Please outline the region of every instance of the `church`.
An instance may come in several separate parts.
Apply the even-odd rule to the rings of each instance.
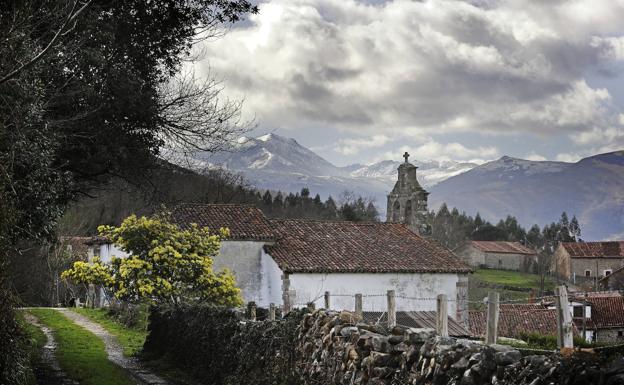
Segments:
[[[258,208],[248,205],[183,203],[171,209],[171,220],[182,228],[195,224],[211,229],[230,228],[230,237],[222,243],[220,252],[214,259],[214,269],[228,268],[233,271],[245,301],[253,301],[260,306],[266,307],[273,303],[286,311],[312,303],[323,308],[325,291],[331,294],[331,307],[337,309],[354,310],[356,293],[363,295],[362,307],[364,311],[379,312],[387,308],[386,291],[394,290],[397,298],[396,307],[398,311],[435,311],[436,305],[435,296],[445,293],[449,299],[448,314],[467,326],[467,280],[471,269],[452,252],[427,237],[429,230],[426,220],[428,194],[417,182],[416,167],[409,162],[405,153],[405,162],[398,167],[398,180],[388,196],[388,222],[354,222],[267,218]],[[115,250],[100,244],[100,250]]]
[[[408,162],[409,155],[406,151],[403,156],[405,160],[398,168],[398,179],[387,198],[387,222],[398,223],[403,223],[414,232],[423,236],[427,236],[431,234],[431,228],[427,221],[428,210],[427,205],[428,192],[422,188],[418,182],[416,172],[418,171],[416,166]]]

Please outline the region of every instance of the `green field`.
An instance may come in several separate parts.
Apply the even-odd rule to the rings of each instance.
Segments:
[[[57,311],[50,309],[32,309],[28,311],[35,315],[41,322],[52,329],[57,343],[57,357],[62,370],[72,379],[83,385],[130,385],[136,383],[123,369],[108,360],[103,341],[92,333],[77,325]]]
[[[483,310],[485,306],[482,301],[491,291],[499,292],[501,301],[513,300],[523,302],[528,302],[530,295],[530,290],[533,289],[536,296],[538,295],[540,278],[539,275],[505,270],[483,269],[476,269],[474,273],[469,276],[469,298],[472,302],[470,304],[470,309],[475,310]],[[552,291],[556,285],[556,281],[549,277],[547,277],[544,285],[544,289],[547,293]]]
[[[119,344],[122,346],[124,355],[129,356],[136,355],[142,349],[147,333],[145,325],[139,325],[134,328],[129,328],[116,320],[111,316],[108,310],[104,309],[76,308],[70,309],[89,318],[93,321],[99,324],[110,333],[116,337]]]

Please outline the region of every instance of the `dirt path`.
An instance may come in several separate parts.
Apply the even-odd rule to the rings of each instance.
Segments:
[[[41,360],[35,368],[35,374],[38,384],[53,385],[79,385],[74,381],[69,379],[61,369],[56,357],[56,349],[57,345],[52,332],[48,327],[40,323],[37,317],[28,312],[24,312],[24,318],[28,322],[42,330],[47,340],[42,352]]]
[[[142,366],[138,359],[131,357],[124,357],[122,347],[117,343],[116,338],[97,323],[84,316],[65,308],[58,308],[56,309],[73,322],[91,332],[103,340],[109,360],[125,369],[142,385],[167,385],[167,382],[149,370]]]

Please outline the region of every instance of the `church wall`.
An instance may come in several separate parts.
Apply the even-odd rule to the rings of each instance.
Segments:
[[[263,247],[266,242],[256,241],[223,241],[218,255],[214,257],[213,270],[218,271],[224,268],[230,269],[234,274],[236,278],[236,283],[241,289],[243,298],[245,302],[253,301],[260,305],[266,305],[263,296],[270,296],[269,283],[263,283],[263,272],[270,278],[272,270],[263,260]],[[264,266],[266,271],[262,271]]]
[[[460,280],[458,274],[444,273],[333,273],[326,274],[315,273],[294,273],[289,276],[290,289],[294,291],[295,297],[293,301],[296,306],[303,306],[307,303],[313,301],[317,307],[324,307],[324,292],[329,290],[331,297],[331,309],[354,310],[354,299],[353,295],[359,293],[363,294],[363,311],[387,311],[387,290],[395,290],[397,311],[407,310],[418,311],[427,311],[436,310],[436,295],[441,294],[447,294],[449,301],[449,315],[455,318],[456,314],[457,283]],[[428,300],[401,299],[401,296],[416,298],[428,298]],[[382,296],[366,297],[366,294]]]

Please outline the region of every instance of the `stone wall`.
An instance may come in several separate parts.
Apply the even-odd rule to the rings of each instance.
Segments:
[[[381,385],[425,384],[448,385],[504,385],[511,384],[534,385],[548,384],[577,385],[624,385],[624,360],[620,351],[612,351],[609,356],[618,358],[614,361],[595,354],[574,354],[569,359],[557,354],[523,356],[520,351],[504,345],[483,346],[482,342],[436,336],[434,329],[419,329],[396,327],[389,331],[380,326],[361,323],[354,313],[319,310],[310,313],[305,310],[291,312],[284,320],[251,322],[243,320],[240,313],[201,306],[155,309],[152,314],[149,334],[144,349],[144,355],[172,361],[197,378],[198,383],[225,384],[284,385],[288,384]]]

